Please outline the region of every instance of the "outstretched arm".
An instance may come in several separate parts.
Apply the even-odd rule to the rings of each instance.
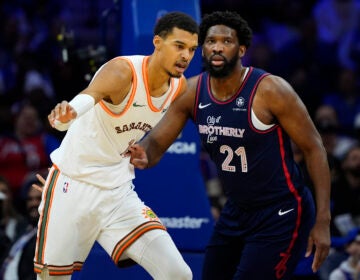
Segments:
[[[132,73],[128,64],[125,60],[115,58],[104,64],[97,72],[87,87],[70,101],[63,101],[57,104],[47,117],[51,126],[61,131],[67,130],[70,125],[72,120],[84,114],[88,111],[98,102],[103,99],[105,99],[115,104],[119,104],[126,96],[131,86]]]
[[[195,93],[197,81],[197,76],[188,80],[188,89],[172,103],[165,115],[160,121],[139,143],[129,147],[129,151],[131,154],[130,162],[136,167],[141,169],[153,166],[159,161],[164,153],[175,140],[181,132],[187,121],[192,115],[193,108],[195,100]]]

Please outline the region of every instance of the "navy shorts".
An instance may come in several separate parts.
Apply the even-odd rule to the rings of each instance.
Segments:
[[[229,279],[246,280],[255,280],[290,279],[299,261],[305,254],[309,234],[315,222],[315,209],[313,197],[309,190],[305,188],[298,197],[292,196],[258,209],[242,209],[230,200],[226,204],[214,229],[213,234],[206,249],[202,280],[225,280]]]

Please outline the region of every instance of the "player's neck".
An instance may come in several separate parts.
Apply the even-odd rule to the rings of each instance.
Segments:
[[[211,90],[213,94],[217,99],[221,101],[225,101],[231,98],[237,93],[243,82],[246,72],[246,67],[244,67],[240,65],[239,67],[235,67],[234,70],[228,76],[221,78],[210,77],[210,80]]]
[[[163,71],[160,67],[161,63],[156,61],[156,57],[152,56],[150,56],[147,62],[146,68],[147,76],[147,80],[148,86],[150,93],[151,96],[156,97],[162,96],[167,90],[169,86],[170,80],[170,78],[168,74]]]

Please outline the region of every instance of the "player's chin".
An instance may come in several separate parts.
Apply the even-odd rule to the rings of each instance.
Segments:
[[[174,72],[169,75],[173,78],[180,78],[182,76],[183,72]]]

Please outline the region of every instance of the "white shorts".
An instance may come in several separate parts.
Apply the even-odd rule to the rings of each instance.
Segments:
[[[130,245],[146,232],[155,229],[167,230],[154,212],[140,200],[131,181],[115,189],[104,189],[74,180],[64,175],[56,168],[52,167],[46,180],[39,209],[40,217],[38,227],[36,249],[34,263],[36,273],[40,273],[45,266],[51,275],[69,275],[75,270],[80,270],[96,240],[106,251],[116,264],[125,257],[123,253]]]

